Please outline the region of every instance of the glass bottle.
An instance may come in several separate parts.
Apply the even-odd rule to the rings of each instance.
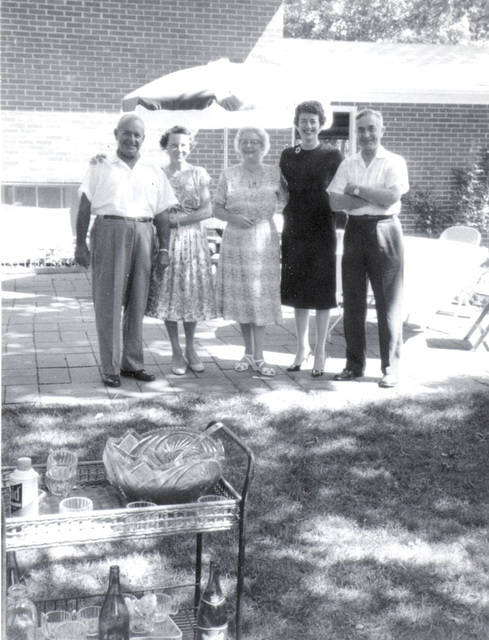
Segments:
[[[16,555],[14,551],[8,551],[6,554],[6,570],[7,588],[15,584],[18,584],[23,582],[22,578],[20,574],[17,562]]]
[[[35,604],[28,598],[26,586],[19,584],[14,584],[8,588],[7,595],[7,611],[6,622],[7,640],[35,640],[38,626],[37,617],[37,610]]]
[[[110,567],[109,580],[109,586],[99,617],[99,627],[98,640],[129,640],[130,636],[130,625],[129,612],[124,600],[121,590],[120,583],[120,573],[119,566],[115,565]]]
[[[210,566],[210,571],[208,583],[200,601],[197,613],[197,629],[196,640],[227,640],[228,634],[228,625],[226,600],[220,585],[220,572],[218,563],[215,561],[211,561]]]

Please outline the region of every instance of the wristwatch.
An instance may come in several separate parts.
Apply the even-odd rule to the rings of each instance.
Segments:
[[[360,194],[360,189],[359,187],[355,187],[353,191],[353,195],[358,197]]]

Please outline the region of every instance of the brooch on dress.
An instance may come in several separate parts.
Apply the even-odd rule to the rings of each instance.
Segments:
[[[301,147],[300,145],[295,148],[295,153],[298,154],[301,152]]]

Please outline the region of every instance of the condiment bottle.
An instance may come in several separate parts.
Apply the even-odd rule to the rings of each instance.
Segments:
[[[98,640],[129,640],[130,636],[130,623],[129,612],[123,597],[120,585],[120,571],[119,566],[115,565],[110,567],[109,580],[109,586],[99,617],[99,627]]]
[[[7,613],[6,620],[7,640],[35,640],[37,631],[37,612],[36,607],[32,601],[28,598],[26,586],[19,584],[14,584],[8,588],[7,597]]]
[[[10,475],[9,479],[11,500],[11,512],[12,516],[21,517],[36,517],[39,512],[39,475],[32,467],[32,461],[30,457],[20,457],[17,461],[17,467]]]
[[[219,572],[220,574],[218,562],[211,561],[210,566],[210,571],[208,583],[200,601],[197,613],[197,629],[196,640],[227,640],[228,634],[228,625],[226,600],[220,585]]]

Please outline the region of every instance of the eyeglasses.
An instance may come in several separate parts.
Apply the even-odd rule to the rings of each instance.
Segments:
[[[261,146],[262,146],[262,144],[261,140],[255,139],[248,140],[246,139],[241,139],[239,143],[241,147],[241,145],[250,145],[254,147]]]

